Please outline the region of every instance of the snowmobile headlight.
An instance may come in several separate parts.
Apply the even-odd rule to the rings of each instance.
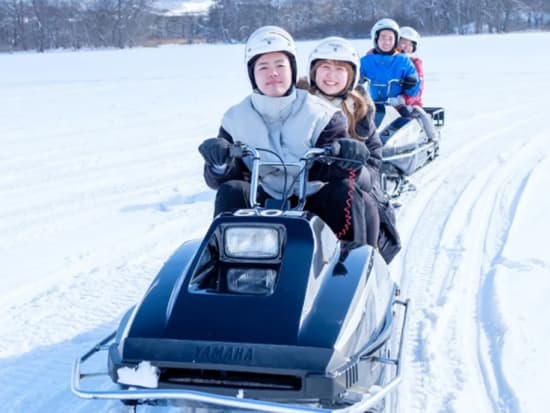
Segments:
[[[276,279],[276,272],[274,269],[266,268],[262,269],[258,268],[233,268],[228,270],[227,275],[227,284],[228,290],[235,293],[261,295],[269,295],[273,293]]]
[[[224,251],[226,256],[232,258],[257,259],[274,259],[279,257],[281,253],[281,230],[277,226],[272,227],[248,226],[250,227],[232,226],[227,226],[224,232]]]

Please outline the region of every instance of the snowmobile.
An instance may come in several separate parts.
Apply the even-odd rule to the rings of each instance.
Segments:
[[[385,192],[392,198],[398,198],[403,192],[415,189],[408,179],[413,173],[435,159],[439,154],[439,145],[441,134],[441,130],[445,123],[445,112],[443,107],[423,107],[423,113],[418,111],[408,111],[404,108],[399,111],[393,106],[381,101],[375,101],[376,109],[375,123],[383,144],[383,161],[381,169],[382,185]],[[394,79],[385,84],[373,84],[369,87],[385,90],[382,96],[390,96],[393,85],[398,84],[400,80]],[[431,122],[431,131],[427,131],[426,122]]]
[[[92,399],[117,399],[128,405],[155,404],[205,408],[209,411],[297,412],[302,411],[377,412],[389,410],[402,374],[401,360],[409,301],[399,298],[399,288],[391,279],[387,266],[377,250],[340,241],[320,218],[304,209],[307,171],[313,162],[334,158],[327,149],[311,149],[295,166],[301,171],[293,185],[297,188],[298,200],[294,206],[261,207],[257,200],[260,167],[270,164],[261,160],[260,150],[237,143],[231,147],[231,156],[247,158],[252,165],[251,174],[250,208],[220,214],[215,218],[203,239],[187,241],[168,259],[139,303],[128,310],[115,331],[76,360],[73,366],[71,389],[78,397]]]

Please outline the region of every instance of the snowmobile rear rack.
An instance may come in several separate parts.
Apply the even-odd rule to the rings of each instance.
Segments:
[[[429,114],[432,118],[434,122],[434,126],[437,127],[441,127],[445,125],[445,113],[444,108],[440,107],[423,107],[424,111]]]

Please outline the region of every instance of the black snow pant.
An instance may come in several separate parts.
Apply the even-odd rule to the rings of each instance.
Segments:
[[[305,209],[319,216],[333,231],[339,239],[350,241],[361,245],[366,243],[365,225],[365,204],[362,191],[353,183],[346,179],[341,180],[335,180],[327,183],[317,192],[306,198]],[[231,211],[242,208],[249,208],[250,183],[237,180],[231,180],[222,184],[219,188],[216,195],[214,215],[227,211]],[[258,202],[263,205],[270,197],[259,187],[258,196]]]
[[[366,237],[366,243],[376,248],[378,247],[378,243],[380,231],[380,218],[378,202],[373,196],[371,192],[367,192],[363,191],[363,195],[365,211]]]
[[[378,243],[380,231],[380,223],[379,205],[377,200],[373,193],[373,186],[379,185],[380,179],[378,172],[370,172],[372,171],[364,166],[357,180],[357,185],[361,190],[364,202],[365,219],[366,229],[366,240],[367,244],[376,248],[378,247]]]

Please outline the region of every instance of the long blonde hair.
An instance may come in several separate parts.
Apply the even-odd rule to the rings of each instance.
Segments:
[[[365,140],[365,138],[357,134],[356,129],[357,122],[363,119],[367,115],[370,104],[374,107],[372,100],[368,94],[361,93],[355,89],[349,90],[353,83],[355,76],[354,70],[352,66],[349,62],[333,60],[334,63],[345,68],[348,74],[348,82],[341,95],[335,96],[325,95],[316,84],[314,79],[318,68],[323,62],[330,59],[321,59],[314,62],[311,68],[310,75],[311,82],[309,86],[309,92],[313,94],[319,93],[329,100],[341,98],[340,106],[348,121],[348,131],[349,135],[356,139]]]

